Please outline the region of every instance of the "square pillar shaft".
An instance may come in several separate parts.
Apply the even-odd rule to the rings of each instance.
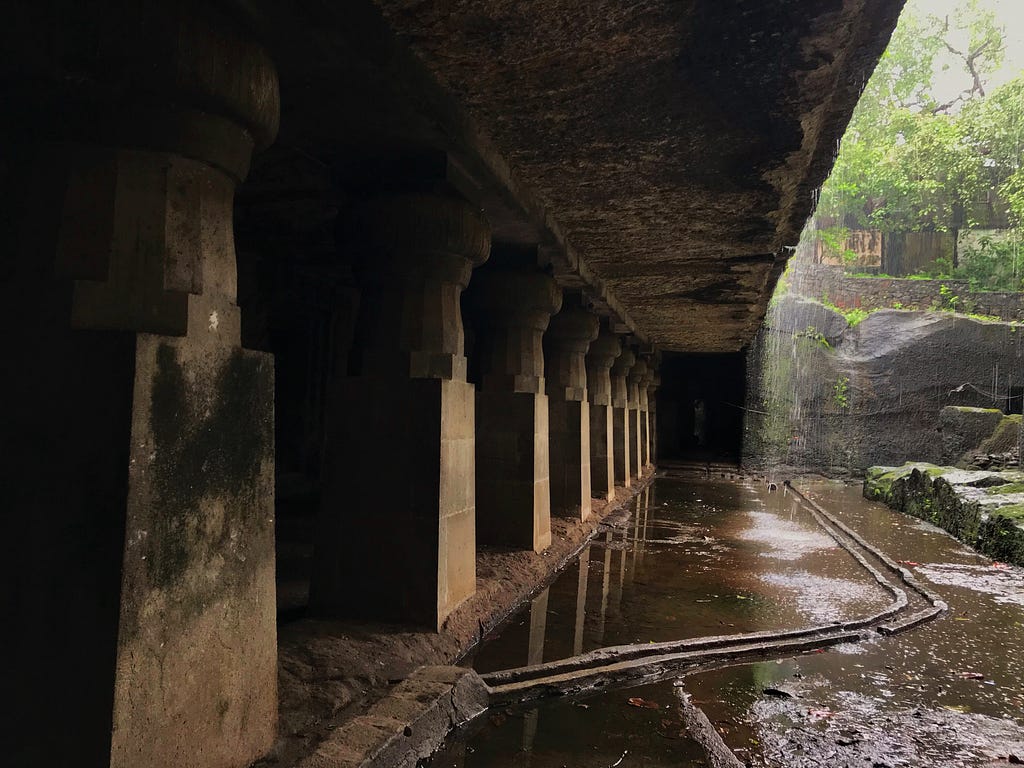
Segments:
[[[549,404],[551,487],[551,498],[552,514],[587,519],[591,513],[590,404],[585,401],[568,401],[551,398]]]
[[[330,506],[319,522],[319,542],[330,543],[317,549],[312,600],[316,612],[438,627],[449,613],[475,590],[474,439],[474,387],[466,382],[440,379],[406,379],[371,376],[340,379],[332,396],[335,407],[325,460],[324,495]]]
[[[600,405],[590,404],[591,482],[592,497],[613,500],[616,473],[615,468],[614,431],[613,408],[609,405]]]
[[[551,544],[549,453],[549,403],[547,395],[529,392],[480,391],[476,395],[477,410],[476,481],[478,514],[478,538],[480,542],[536,551],[546,549]]]

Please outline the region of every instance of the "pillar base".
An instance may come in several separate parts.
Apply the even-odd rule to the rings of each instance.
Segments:
[[[534,393],[481,391],[476,393],[476,417],[478,421],[476,448],[476,482],[478,539],[481,543],[513,547],[541,552],[551,544],[548,409],[548,396]]]
[[[331,415],[332,425],[325,462],[325,477],[310,602],[314,613],[424,625],[438,630],[454,608],[475,591],[474,386],[453,380],[354,377],[340,380],[334,402],[339,404],[339,412]]]

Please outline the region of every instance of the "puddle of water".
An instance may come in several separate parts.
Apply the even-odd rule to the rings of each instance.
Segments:
[[[635,514],[620,528],[604,530],[569,568],[526,609],[498,630],[470,660],[476,670],[484,672],[553,660],[612,645],[666,641],[701,636],[786,628],[825,623],[852,615],[865,615],[886,605],[890,598],[816,523],[791,497],[768,492],[758,483],[659,480],[639,498]]]
[[[788,659],[716,669],[685,678],[685,687],[740,759],[756,766],[882,765],[893,766],[982,766],[1013,751],[1024,754],[1024,571],[995,567],[939,530],[862,499],[859,487],[822,482],[804,485],[805,492],[893,558],[904,562],[951,605],[947,616],[906,633]],[[749,484],[657,480],[627,529],[610,531],[477,654],[473,665],[482,671],[552,660],[603,645],[799,626],[871,613],[889,599],[791,500]],[[483,720],[437,755],[434,766],[613,766],[705,765],[706,757],[681,729],[672,680],[642,687],[604,692],[580,701],[548,702],[522,713],[511,710]],[[630,697],[657,702],[658,710],[630,706]],[[765,688],[780,689],[784,695],[765,695]]]

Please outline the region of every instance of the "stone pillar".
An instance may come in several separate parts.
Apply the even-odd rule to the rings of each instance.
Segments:
[[[622,351],[619,338],[608,330],[602,330],[596,340],[591,344],[586,357],[588,396],[590,403],[591,493],[594,498],[613,500],[616,474],[615,466],[614,423],[612,400],[612,383],[610,372],[613,364]]]
[[[545,364],[549,409],[549,437],[551,514],[585,520],[591,515],[591,475],[590,416],[585,359],[589,346],[599,333],[599,318],[582,307],[578,294],[564,300],[561,311],[552,318],[544,339]]]
[[[614,474],[616,480],[621,479],[624,487],[630,487],[632,483],[631,467],[631,457],[636,447],[630,420],[629,391],[627,376],[635,361],[635,354],[630,350],[624,348],[612,367],[610,373],[612,392]]]
[[[247,175],[251,153],[273,142],[278,120],[277,77],[270,59],[230,18],[202,2],[86,4],[40,0],[8,15],[0,33],[3,155],[0,229],[6,253],[0,273],[0,313],[5,329],[4,390],[9,400],[0,428],[0,488],[4,488],[4,539],[21,549],[2,559],[13,575],[4,579],[14,663],[6,682],[22,741],[12,759],[19,765],[107,765],[123,768],[179,767],[242,768],[267,753],[276,738],[277,674],[275,614],[273,364],[270,356],[241,349],[232,217],[235,186]],[[42,670],[60,670],[59,703]]]
[[[648,468],[652,467],[651,452],[651,412],[649,396],[649,389],[654,378],[653,357],[646,357],[647,369],[639,384],[640,416],[641,451],[641,467]]]
[[[629,471],[632,479],[639,479],[643,472],[643,439],[642,428],[643,414],[641,398],[641,384],[647,372],[647,363],[641,358],[637,358],[627,377],[629,413],[631,435]]]
[[[543,336],[552,315],[561,307],[561,293],[553,278],[536,268],[536,249],[517,250],[510,247],[497,249],[492,263],[475,275],[466,299],[475,319],[475,355],[479,361],[480,381],[476,399],[477,407],[476,478],[478,539],[482,543],[514,547],[539,552],[550,546],[549,403],[545,392]]]
[[[488,257],[491,233],[482,213],[437,182],[370,199],[339,224],[339,242],[353,253],[361,294],[352,376],[338,378],[331,387],[324,458],[322,502],[310,597],[311,608],[315,613],[419,624],[439,629],[452,610],[475,591],[474,387],[467,382],[460,298],[474,268]]]
[[[648,386],[649,439],[650,463],[653,466],[657,464],[657,439],[658,433],[657,410],[657,391],[661,384],[661,377],[659,373],[655,372]]]

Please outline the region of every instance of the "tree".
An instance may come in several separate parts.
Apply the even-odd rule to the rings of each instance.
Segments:
[[[903,14],[889,46],[867,84],[841,146],[833,174],[822,188],[817,216],[845,225],[894,231],[955,229],[970,222],[971,203],[984,191],[1005,183],[1019,168],[1009,156],[1016,150],[1006,143],[1014,128],[997,122],[1008,119],[1015,94],[1000,88],[1001,97],[987,99],[989,77],[1001,66],[1005,52],[1005,31],[999,27],[993,12],[978,8],[978,0],[964,0],[951,15],[942,17],[921,13],[913,0]],[[1005,189],[1017,196],[1024,215],[1024,176]],[[936,73],[941,73],[939,86],[955,81],[954,88],[937,88]]]

